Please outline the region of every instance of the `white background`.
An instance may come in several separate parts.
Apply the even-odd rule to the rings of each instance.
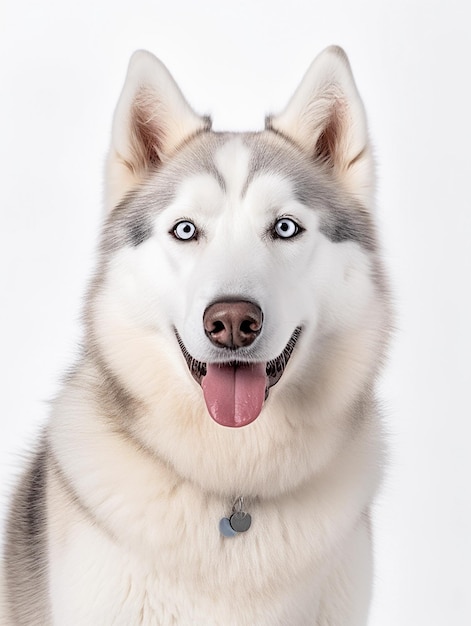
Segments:
[[[196,111],[213,114],[216,129],[261,129],[265,113],[282,108],[314,56],[325,46],[335,42],[346,49],[366,105],[378,163],[378,217],[395,293],[398,316],[396,337],[381,387],[389,433],[390,465],[376,512],[377,581],[371,622],[372,626],[442,626],[471,624],[470,390],[471,386],[470,193],[471,98],[470,93],[471,29],[465,1],[399,0],[386,4],[376,0],[285,0],[225,2],[218,0],[119,1],[3,0],[0,10],[0,298],[1,433],[0,440],[1,516],[20,460],[45,417],[63,371],[72,360],[80,337],[80,302],[91,269],[101,215],[102,173],[112,114],[132,50],[147,47],[168,65]]]

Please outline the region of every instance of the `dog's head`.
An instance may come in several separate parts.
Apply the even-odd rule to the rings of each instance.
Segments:
[[[93,340],[108,368],[132,394],[147,401],[170,392],[204,402],[214,420],[225,426],[245,426],[258,418],[269,395],[291,390],[309,395],[318,386],[332,386],[331,377],[337,367],[343,386],[348,377],[352,389],[375,367],[375,348],[357,338],[364,332],[374,344],[383,313],[375,254],[375,237],[371,221],[372,165],[364,112],[345,54],[339,48],[329,48],[317,57],[282,114],[267,118],[264,132],[237,134],[211,132],[209,119],[193,112],[165,67],[148,52],[134,54],[114,119],[112,142],[107,169],[107,218],[103,232],[102,267],[92,294],[90,316]],[[346,372],[354,364],[358,371]]]

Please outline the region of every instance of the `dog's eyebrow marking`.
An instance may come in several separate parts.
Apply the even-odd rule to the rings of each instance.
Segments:
[[[186,145],[189,151],[185,157],[183,163],[177,162],[174,170],[171,175],[172,184],[176,188],[180,179],[192,174],[206,173],[216,179],[222,191],[226,192],[226,182],[224,177],[214,160],[214,156],[218,149],[224,145],[222,134],[210,132],[198,135],[193,143],[190,142]]]
[[[250,145],[251,153],[247,176],[244,184],[241,190],[241,199],[244,198],[250,185],[258,174],[263,171],[269,173],[279,174],[288,169],[282,155],[280,155],[278,150],[273,150],[271,146],[266,145],[264,142],[253,140],[246,144]],[[256,139],[256,135],[252,135],[252,139]]]
[[[339,243],[350,240],[356,242],[368,251],[376,250],[375,230],[371,216],[354,198],[341,198],[337,189],[333,189],[320,169],[316,177],[315,163],[309,165],[292,142],[281,137],[275,144],[254,133],[246,136],[246,144],[250,147],[251,153],[250,165],[245,183],[242,189],[242,199],[246,194],[249,187],[257,176],[267,173],[282,177],[291,182],[296,200],[305,206],[320,211],[320,231],[333,243]]]
[[[217,167],[215,163],[211,161],[211,162],[206,163],[202,169],[202,171],[207,172],[214,178],[215,178],[219,185],[221,189],[221,191],[225,193],[227,188],[226,182],[222,174]]]

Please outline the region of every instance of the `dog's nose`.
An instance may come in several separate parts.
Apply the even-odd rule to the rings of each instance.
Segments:
[[[220,301],[214,303],[207,308],[203,317],[203,321],[205,332],[213,344],[219,347],[234,349],[251,345],[261,331],[263,323],[263,313],[259,306],[254,303],[247,301]]]

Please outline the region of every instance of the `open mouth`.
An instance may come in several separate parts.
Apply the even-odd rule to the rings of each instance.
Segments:
[[[296,327],[284,349],[279,356],[265,363],[245,362],[236,360],[232,360],[225,363],[207,363],[195,360],[187,350],[176,329],[175,330],[176,337],[189,369],[194,379],[201,385],[208,411],[213,419],[221,425],[232,427],[241,427],[253,422],[258,416],[269,393],[269,389],[281,379],[301,332],[301,327]]]

